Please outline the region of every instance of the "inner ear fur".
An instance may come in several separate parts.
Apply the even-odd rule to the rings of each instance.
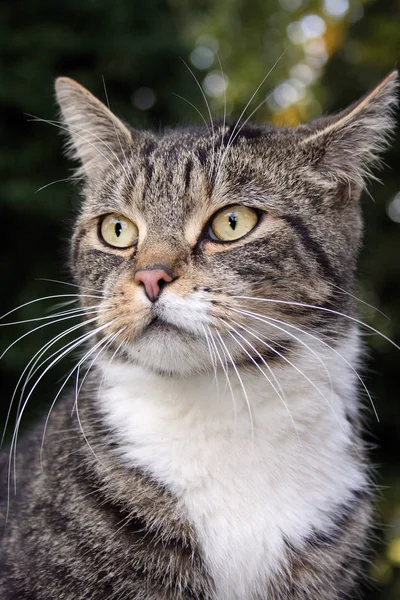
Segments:
[[[78,175],[83,175],[89,177],[94,177],[102,174],[107,167],[121,161],[129,150],[132,140],[132,131],[101,102],[85,88],[75,81],[66,77],[58,77],[55,83],[56,96],[69,137],[67,148],[69,156],[80,161],[81,165]]]
[[[372,173],[373,168],[379,166],[381,153],[385,149],[394,129],[395,119],[394,111],[397,103],[398,71],[393,71],[376,87],[361,99],[337,115],[319,119],[310,124],[303,134],[300,143],[301,148],[315,172],[327,185],[345,183],[350,187],[360,191],[363,187],[367,178],[375,178]]]

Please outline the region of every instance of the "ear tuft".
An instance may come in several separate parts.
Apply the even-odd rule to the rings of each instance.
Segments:
[[[354,183],[357,188],[362,189],[367,178],[375,178],[372,174],[371,170],[380,164],[380,155],[387,146],[395,127],[395,108],[397,104],[398,72],[394,70],[375,88],[360,100],[337,115],[321,119],[311,123],[305,138],[301,140],[301,145],[307,154],[315,157],[314,166],[323,177],[334,182]]]
[[[67,146],[67,150],[71,158],[80,160],[82,167],[76,175],[92,178],[101,175],[108,166],[115,166],[128,151],[132,140],[132,134],[128,127],[121,121],[103,104],[86,89],[74,80],[66,77],[58,77],[55,82],[56,98],[61,110],[62,117],[69,135],[69,142]]]

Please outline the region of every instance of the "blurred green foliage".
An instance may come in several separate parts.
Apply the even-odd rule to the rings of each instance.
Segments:
[[[353,0],[218,0],[145,0],[70,0],[58,3],[45,0],[0,3],[0,101],[3,115],[0,125],[1,234],[2,239],[0,313],[38,297],[74,293],[74,288],[38,279],[43,278],[70,280],[66,266],[68,242],[79,201],[77,188],[64,180],[71,175],[71,166],[62,156],[59,129],[34,119],[58,119],[53,99],[53,78],[62,74],[75,78],[105,101],[104,77],[112,110],[136,127],[161,127],[200,121],[209,119],[199,86],[205,90],[214,118],[222,118],[226,93],[228,119],[237,118],[265,76],[270,73],[247,108],[244,119],[260,104],[253,119],[291,125],[346,106],[366,92],[396,66],[400,51],[400,5],[398,0],[357,1]],[[380,511],[382,526],[377,529],[377,556],[371,568],[372,581],[364,591],[363,600],[400,600],[400,455],[399,352],[386,340],[376,335],[365,335],[368,348],[365,380],[375,401],[380,420],[377,424],[370,407],[366,408],[373,461],[380,466],[376,484],[382,487]],[[400,343],[400,196],[400,136],[385,157],[387,166],[381,175],[385,186],[374,183],[363,197],[366,224],[365,247],[360,258],[360,286],[357,294],[389,317],[360,303],[360,314],[370,325]],[[1,360],[1,413],[5,420],[11,395],[22,371],[36,351],[63,328],[59,325],[42,327],[13,346]],[[49,406],[71,362],[52,368],[28,404],[24,425]],[[32,319],[48,314],[49,307],[63,298],[32,304],[9,316],[7,320]],[[2,349],[32,328],[44,324],[40,321],[1,328]],[[183,60],[198,79],[197,84]]]

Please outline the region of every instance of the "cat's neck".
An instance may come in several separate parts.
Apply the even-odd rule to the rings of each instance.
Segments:
[[[296,369],[283,366],[274,369],[275,378],[264,368],[272,383],[259,371],[229,370],[228,379],[225,372],[197,374],[186,378],[170,378],[155,375],[138,366],[103,363],[103,382],[99,395],[100,408],[105,422],[118,446],[121,459],[127,467],[143,469],[175,495],[196,531],[207,563],[214,576],[219,599],[248,599],[246,589],[261,587],[274,570],[278,569],[286,540],[294,545],[299,544],[315,529],[329,528],[329,515],[358,488],[365,486],[365,476],[352,446],[352,428],[345,413],[354,401],[354,374],[351,369],[355,345],[348,340],[333,354],[318,355],[323,363],[314,362],[308,351],[296,356]]]
[[[148,440],[147,431],[156,428],[156,422],[168,424],[158,435],[154,429],[155,440],[165,438],[169,432],[177,438],[184,439],[189,431],[191,435],[208,435],[214,433],[222,433],[235,440],[240,437],[248,440],[273,439],[278,432],[286,431],[288,435],[295,435],[301,443],[306,443],[311,428],[318,422],[333,426],[331,430],[347,430],[348,416],[352,411],[357,381],[356,370],[359,352],[358,336],[354,330],[337,347],[317,346],[298,349],[295,357],[268,367],[266,363],[244,369],[239,367],[226,366],[215,371],[196,373],[186,377],[158,375],[138,365],[115,360],[110,363],[106,359],[98,364],[101,372],[99,391],[100,406],[105,418],[120,441],[129,444],[130,436],[135,446],[142,435],[144,440]]]

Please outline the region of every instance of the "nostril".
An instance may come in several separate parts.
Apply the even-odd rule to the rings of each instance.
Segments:
[[[160,293],[165,286],[167,282],[165,279],[162,278],[158,280],[157,284],[159,288]]]
[[[143,284],[147,296],[151,302],[155,302],[158,298],[162,290],[167,283],[171,282],[174,278],[171,274],[169,274],[165,268],[154,268],[152,269],[145,269],[137,271],[134,276],[134,280],[137,285]]]

